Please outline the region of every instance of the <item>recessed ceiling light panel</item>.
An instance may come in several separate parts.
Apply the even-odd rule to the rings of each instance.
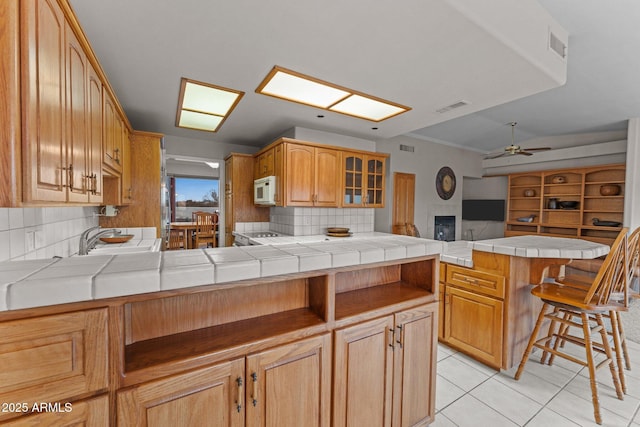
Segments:
[[[272,77],[261,90],[261,93],[321,108],[326,108],[350,95],[345,91],[295,75],[284,72],[280,70],[276,70]]]
[[[377,122],[381,121],[410,110],[411,108],[362,93],[279,67],[275,66],[255,91],[259,93],[323,109]]]
[[[216,132],[241,99],[244,94],[244,92],[213,85],[184,78],[182,78],[176,122],[176,127],[181,127],[212,132]]]
[[[401,107],[384,102],[358,95],[353,95],[332,106],[330,110],[375,121],[381,121],[406,111],[406,107]]]

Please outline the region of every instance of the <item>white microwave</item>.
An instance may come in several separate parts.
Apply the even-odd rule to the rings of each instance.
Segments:
[[[267,205],[272,206],[276,204],[275,198],[276,188],[276,176],[269,176],[262,178],[256,179],[254,182],[254,204],[259,205]]]

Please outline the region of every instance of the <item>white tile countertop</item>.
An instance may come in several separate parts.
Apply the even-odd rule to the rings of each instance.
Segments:
[[[553,258],[576,259],[593,259],[608,254],[610,247],[605,245],[579,239],[542,236],[517,236],[513,237],[476,241],[462,241],[448,242],[445,252],[441,256],[441,261],[471,268],[473,267],[472,250],[529,258]]]
[[[525,236],[470,242],[446,242],[382,233],[358,233],[349,238],[333,238],[328,241],[290,242],[267,245],[157,252],[148,251],[115,255],[111,254],[56,259],[0,262],[0,311],[74,302],[242,280],[284,274],[371,263],[429,255],[442,254],[442,261],[472,267],[472,250],[484,251],[524,257],[580,258],[589,259],[605,255],[609,250],[608,246],[580,240],[537,236]]]
[[[608,254],[610,246],[579,239],[569,238],[563,238],[544,236],[531,235],[529,236],[519,236],[478,241],[469,242],[469,247],[474,250],[528,258],[555,258],[578,259],[593,259]]]
[[[284,274],[438,254],[442,253],[446,243],[438,241],[375,232],[367,237],[349,238],[308,243],[285,243],[279,245],[252,246],[157,252],[148,251],[115,255],[111,254],[31,261],[16,261],[0,263],[0,311],[19,309],[144,293],[195,286],[214,284]]]

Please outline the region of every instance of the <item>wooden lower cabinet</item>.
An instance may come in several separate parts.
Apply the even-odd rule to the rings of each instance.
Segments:
[[[246,427],[328,427],[330,423],[329,413],[331,393],[331,345],[330,334],[325,334],[320,336],[306,339],[252,355],[247,357],[246,396]]]
[[[319,336],[280,346],[228,362],[136,386],[118,393],[118,425],[142,427],[206,426],[217,427],[231,426],[312,427],[329,427],[331,355],[330,333]]]
[[[34,404],[44,402],[71,402],[79,397],[106,389],[108,384],[108,369],[106,356],[108,345],[106,308],[10,321],[0,323],[0,364],[3,368],[0,374],[0,403],[14,403],[19,402],[31,408]],[[0,411],[0,422],[22,414],[17,411]]]
[[[144,384],[118,393],[117,402],[118,426],[140,426],[159,427],[190,426],[235,427],[244,425],[244,398],[243,393],[245,362],[243,358]]]
[[[444,341],[492,367],[500,368],[502,364],[503,334],[503,302],[497,299],[460,289],[447,285],[445,295]]]
[[[407,310],[388,316],[348,327],[335,332],[334,369],[333,425],[346,427],[359,426],[425,426],[434,420],[435,408],[435,371],[437,324],[436,316],[437,304],[433,303]]]

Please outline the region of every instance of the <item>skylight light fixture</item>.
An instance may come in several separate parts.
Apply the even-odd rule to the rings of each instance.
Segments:
[[[255,92],[279,98],[376,122],[382,121],[410,110],[411,108],[369,95],[336,85],[277,66],[275,66],[257,88]]]
[[[216,132],[238,103],[244,94],[244,92],[226,88],[185,78],[182,77],[176,121],[176,126],[181,127],[212,132]]]

